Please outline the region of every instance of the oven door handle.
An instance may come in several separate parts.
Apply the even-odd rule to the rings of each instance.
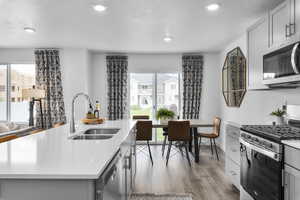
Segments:
[[[295,73],[295,74],[299,74],[299,70],[297,69],[296,62],[295,57],[296,59],[296,52],[298,48],[299,44],[300,43],[296,43],[293,48],[291,56],[291,62],[293,70]]]
[[[268,157],[274,160],[278,161],[282,160],[281,159],[280,155],[276,153],[259,147],[248,142],[247,142],[241,138],[240,139],[240,143],[244,145],[250,149],[251,149]]]

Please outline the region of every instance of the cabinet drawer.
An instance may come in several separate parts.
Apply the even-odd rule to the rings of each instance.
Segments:
[[[240,163],[240,155],[239,146],[240,148],[239,138],[235,138],[230,136],[227,136],[226,139],[226,157],[228,157],[238,164]]]
[[[285,163],[295,168],[300,170],[300,150],[292,147],[286,146],[285,147]]]
[[[227,176],[230,180],[234,186],[236,186],[239,190],[240,186],[240,166],[238,165],[233,161],[229,158],[226,158],[225,168],[225,172]]]

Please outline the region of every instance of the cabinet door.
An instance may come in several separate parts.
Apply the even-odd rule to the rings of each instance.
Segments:
[[[231,158],[226,157],[225,162],[225,173],[235,187],[238,189],[240,188],[240,166],[235,163],[235,162],[230,159]]]
[[[284,194],[285,196],[285,200],[299,200],[300,198],[300,190],[299,192],[300,184],[300,171],[287,165],[285,165],[285,190]]]
[[[289,0],[285,1],[274,9],[270,11],[270,45],[273,46],[279,46],[284,43],[285,43],[288,38],[288,36],[289,30],[288,30],[290,23],[290,5]]]
[[[267,89],[267,86],[266,86],[262,83],[263,79],[263,53],[268,49],[269,45],[269,28],[268,15],[264,17],[251,27],[248,30],[248,89]]]
[[[295,24],[295,34],[300,35],[300,1],[298,0],[291,0],[292,3],[291,6],[292,13],[291,11],[292,22],[296,23]]]

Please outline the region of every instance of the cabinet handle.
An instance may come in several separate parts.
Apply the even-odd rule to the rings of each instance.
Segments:
[[[125,164],[124,168],[127,169],[131,169],[131,165],[130,156],[126,156],[125,159]]]
[[[103,193],[102,190],[96,190],[96,200],[100,200],[104,198],[102,198]]]
[[[289,31],[290,35],[288,36],[291,36],[295,34],[296,28],[296,24],[294,23],[290,23],[289,26]]]
[[[290,37],[290,24],[286,24],[285,28],[285,32],[286,38]]]

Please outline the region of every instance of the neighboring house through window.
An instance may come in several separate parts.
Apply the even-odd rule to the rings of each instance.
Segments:
[[[35,64],[0,64],[0,121],[26,122],[28,122],[29,118],[29,104],[27,100],[22,99],[22,89],[31,88],[35,83]]]

